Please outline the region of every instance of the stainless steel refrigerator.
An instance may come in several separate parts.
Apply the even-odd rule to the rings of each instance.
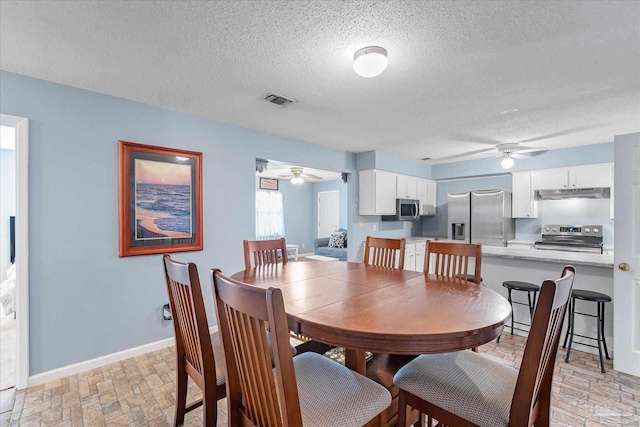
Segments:
[[[512,217],[511,193],[503,190],[483,190],[470,192],[448,193],[448,238],[452,240],[458,240],[469,243],[479,243],[489,246],[506,246],[507,241],[515,238],[515,221]]]

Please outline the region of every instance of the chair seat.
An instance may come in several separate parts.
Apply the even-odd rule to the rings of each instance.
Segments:
[[[293,358],[303,424],[306,427],[314,426],[321,427],[347,427],[362,426],[385,410],[391,403],[391,395],[383,386],[343,366],[315,353],[305,353]]]
[[[590,301],[601,302],[610,302],[612,301],[611,297],[605,294],[600,293],[592,291],[577,289],[572,290],[572,298]]]
[[[211,338],[214,355],[216,374],[216,385],[221,385],[225,384],[226,367],[223,348],[222,349],[221,339],[219,335],[218,331],[211,334]]]
[[[534,291],[540,291],[540,287],[537,285],[532,283],[517,281],[506,281],[501,285],[506,288],[514,290],[531,292]]]
[[[410,362],[398,371],[394,378],[394,382],[399,388],[479,426],[507,426],[509,422],[511,404],[518,376],[518,370],[470,351],[429,355],[422,355]]]

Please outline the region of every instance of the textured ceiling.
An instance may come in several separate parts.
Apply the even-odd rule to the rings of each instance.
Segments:
[[[219,1],[212,2],[94,1],[12,2],[0,1],[0,68],[9,71],[349,151],[380,150],[411,158],[438,158],[482,149],[501,142],[528,141],[526,146],[556,148],[612,141],[613,135],[640,131],[640,1],[589,1],[430,2],[416,1]],[[353,52],[367,45],[379,45],[388,49],[389,66],[381,76],[369,80],[356,75],[352,68]],[[288,108],[278,107],[261,100],[270,91],[298,100]]]

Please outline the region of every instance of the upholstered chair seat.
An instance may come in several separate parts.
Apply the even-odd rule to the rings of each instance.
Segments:
[[[393,382],[400,388],[424,400],[429,402],[479,426],[508,426],[512,400],[518,375],[518,370],[473,352],[463,351],[453,353],[422,355],[410,362],[398,371]]]
[[[391,397],[388,391],[382,386],[355,372],[318,354],[309,352],[299,355],[293,359],[303,424],[306,427],[351,427],[364,425],[383,411],[391,404]]]

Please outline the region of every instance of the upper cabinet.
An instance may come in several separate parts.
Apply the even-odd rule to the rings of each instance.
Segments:
[[[431,216],[435,215],[436,197],[436,182],[432,180],[420,178],[417,178],[418,191],[417,196],[418,201],[419,199],[420,213],[418,213],[422,216]]]
[[[396,177],[396,197],[406,199],[418,199],[418,182],[419,178],[412,176],[397,174]]]
[[[396,174],[390,172],[379,170],[368,170],[359,172],[359,215],[391,215],[395,214],[396,202]]]
[[[574,167],[539,170],[531,172],[532,180],[532,190],[538,190],[576,189],[585,188],[610,188],[613,184],[613,164],[597,164],[595,165],[580,166]]]
[[[420,200],[420,215],[435,215],[436,183],[431,180],[379,170],[372,169],[359,172],[359,215],[395,215],[396,198]]]
[[[538,214],[538,208],[533,189],[532,188],[532,172],[526,171],[528,172],[514,172],[512,175],[512,216],[515,218],[537,218]]]

